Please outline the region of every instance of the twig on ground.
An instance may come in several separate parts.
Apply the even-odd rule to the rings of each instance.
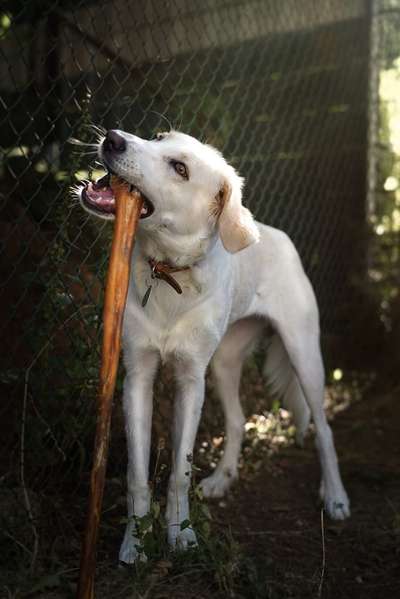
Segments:
[[[34,519],[31,502],[25,481],[25,437],[26,415],[27,406],[28,388],[29,376],[31,368],[36,361],[36,359],[26,371],[25,376],[24,392],[22,413],[21,422],[20,458],[20,479],[24,497],[25,507],[31,527],[34,539],[30,568],[31,574],[34,570],[39,547],[39,535],[38,530],[35,524]]]
[[[324,579],[325,572],[326,558],[325,546],[324,529],[324,512],[322,507],[321,510],[321,530],[322,552],[322,563],[320,581],[318,591],[318,599],[320,599],[322,595],[322,591]]]
[[[32,551],[27,547],[22,542],[17,539],[10,533],[8,531],[2,530],[2,534],[9,538],[10,539],[17,545],[26,552],[30,555],[32,555]]]
[[[61,454],[63,461],[66,461],[66,455],[59,443],[54,433],[49,424],[40,412],[34,401],[31,396],[31,404],[38,418],[46,428],[46,434],[48,433],[50,437],[54,444],[55,449]]]
[[[31,555],[30,571],[33,573],[39,548],[39,535],[35,520],[29,495],[25,480],[25,438],[26,420],[30,373],[43,353],[48,347],[58,332],[65,327],[67,323],[80,314],[81,311],[94,306],[88,305],[80,308],[68,317],[56,330],[50,337],[34,357],[25,372],[24,383],[24,390],[22,410],[21,421],[20,456],[20,478],[24,499],[25,507],[31,527],[34,540]]]

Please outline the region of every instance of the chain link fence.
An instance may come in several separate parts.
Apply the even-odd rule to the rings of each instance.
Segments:
[[[392,24],[399,21],[399,1],[326,0],[203,0],[150,0],[43,0],[35,2],[6,1],[0,15],[1,168],[0,172],[1,302],[3,315],[0,324],[4,350],[1,361],[2,508],[2,559],[8,565],[21,562],[36,566],[43,559],[60,559],[66,553],[77,555],[92,442],[93,409],[98,375],[102,285],[109,250],[110,228],[90,218],[72,199],[68,189],[75,181],[96,175],[95,156],[67,143],[71,137],[92,143],[97,138],[91,124],[125,129],[147,138],[171,125],[217,146],[246,179],[245,202],[259,220],[286,230],[296,244],[315,287],[320,304],[325,337],[349,335],[349,306],[355,297],[350,285],[355,276],[364,281],[372,261],[366,242],[367,191],[371,202],[383,178],[375,148],[380,143],[378,82],[383,59],[389,64],[399,53],[399,39]],[[121,419],[116,413],[114,452],[124,454]],[[110,476],[120,477],[122,459],[111,460]]]

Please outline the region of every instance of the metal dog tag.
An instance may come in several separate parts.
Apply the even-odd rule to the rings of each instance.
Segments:
[[[150,285],[147,290],[143,297],[142,302],[142,307],[145,307],[147,303],[150,296],[151,291],[152,289],[152,285]]]

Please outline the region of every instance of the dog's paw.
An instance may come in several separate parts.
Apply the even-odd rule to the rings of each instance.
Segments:
[[[213,474],[201,481],[199,485],[203,493],[204,497],[211,498],[220,498],[225,494],[237,477],[237,472],[233,473],[231,469],[225,468],[217,469]]]
[[[119,554],[119,561],[128,564],[133,564],[137,561],[146,561],[146,557],[144,553],[138,551],[137,547],[135,545],[135,540],[137,544],[139,542],[135,539],[133,539],[128,542],[124,540],[121,546]]]
[[[172,524],[168,526],[168,540],[169,544],[172,549],[181,550],[185,550],[196,547],[198,546],[196,535],[192,527],[187,527],[181,530],[179,524]]]
[[[137,561],[147,561],[146,555],[138,550],[140,543],[138,539],[134,536],[133,531],[134,533],[133,527],[128,524],[121,547],[119,553],[119,561],[128,564],[133,564]]]
[[[324,508],[327,514],[334,520],[344,520],[350,516],[350,502],[348,497],[344,489],[342,492],[330,495],[324,494],[323,500]]]

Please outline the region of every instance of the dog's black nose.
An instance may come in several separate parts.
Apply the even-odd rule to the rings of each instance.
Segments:
[[[109,130],[107,133],[105,138],[103,142],[103,146],[104,150],[110,152],[121,153],[126,150],[126,142],[124,138],[114,130]]]

